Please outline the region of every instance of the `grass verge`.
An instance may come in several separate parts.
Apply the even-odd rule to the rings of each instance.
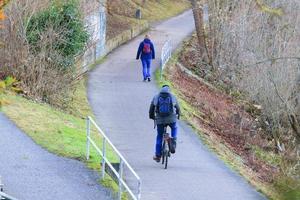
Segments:
[[[86,123],[85,116],[93,116],[87,101],[86,96],[82,94],[85,93],[84,81],[81,81],[78,86],[72,108],[69,113],[65,113],[65,111],[54,108],[46,104],[35,102],[11,93],[3,94],[3,96],[9,103],[2,108],[2,110],[11,120],[15,122],[18,127],[29,135],[35,142],[49,151],[58,155],[67,157],[83,161],[85,161],[86,145]],[[92,129],[92,138],[100,145],[102,138],[98,136],[95,129]],[[92,159],[87,163],[99,163],[99,161],[94,159],[96,157],[96,152],[92,151],[91,156]],[[113,162],[115,159],[113,153],[109,151],[109,157]]]
[[[141,9],[145,19],[150,21],[151,22],[155,21],[162,20],[169,18],[183,12],[191,7],[190,1],[186,0],[176,0],[178,1],[170,0],[160,0],[159,2],[157,1],[150,1]]]
[[[128,30],[133,26],[140,25],[141,23],[145,23],[159,21],[167,19],[171,17],[179,14],[192,7],[189,0],[158,0],[160,1],[154,0],[148,0],[143,3],[138,0],[130,0],[126,2],[126,6],[124,6],[124,1],[116,0],[111,2],[109,6],[110,8],[110,13],[108,16],[108,21],[107,34],[108,38],[113,38],[123,31]],[[136,19],[135,16],[136,9],[140,9],[142,14],[142,19]]]

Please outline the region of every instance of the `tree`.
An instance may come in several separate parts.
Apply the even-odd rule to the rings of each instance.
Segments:
[[[199,50],[204,62],[209,63],[210,63],[209,59],[208,48],[208,43],[206,39],[205,33],[204,16],[203,7],[203,3],[200,2],[202,1],[196,0],[191,0],[192,7],[195,25],[196,31],[197,36],[200,49]]]
[[[289,168],[283,170],[291,170],[286,173],[293,174],[299,174],[300,158],[300,90],[300,39],[299,37],[300,25],[299,21],[300,17],[300,0],[292,0],[288,1],[280,0],[267,1],[263,0],[214,0],[206,1],[209,9],[209,34],[203,34],[205,28],[202,20],[203,12],[201,6],[202,0],[191,0],[192,3],[199,46],[199,51],[203,54],[205,45],[210,44],[208,50],[211,63],[209,63],[216,71],[213,78],[220,85],[224,86],[230,91],[235,90],[239,90],[247,96],[248,100],[260,105],[262,109],[261,114],[258,118],[261,122],[261,126],[265,128],[264,137],[269,139],[283,156],[283,161],[287,156],[289,159]],[[203,64],[197,67],[203,67]]]

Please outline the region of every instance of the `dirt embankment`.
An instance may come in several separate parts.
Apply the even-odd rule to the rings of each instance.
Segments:
[[[197,54],[190,44],[186,44],[178,59],[178,63],[171,66],[167,69],[168,79],[170,79],[174,87],[184,101],[191,105],[195,112],[188,112],[188,116],[190,123],[212,140],[216,140],[227,147],[236,155],[242,158],[244,164],[254,175],[259,181],[269,183],[273,181],[273,178],[277,171],[277,166],[271,164],[266,162],[257,155],[257,149],[268,151],[274,151],[274,146],[267,138],[263,137],[262,130],[256,118],[246,111],[249,107],[249,104],[239,102],[229,95],[213,86],[213,82],[209,83],[203,80],[210,69],[195,69],[197,60]],[[189,42],[195,42],[193,40]]]
[[[261,138],[256,128],[257,124],[254,118],[253,118],[244,110],[242,106],[236,104],[232,98],[225,94],[215,89],[211,88],[200,80],[196,79],[181,71],[177,64],[170,73],[173,84],[177,91],[179,91],[184,100],[190,104],[194,108],[199,112],[191,116],[193,125],[208,135],[216,136],[219,142],[223,143],[240,156],[244,159],[244,163],[254,171],[262,181],[271,182],[275,168],[257,158],[252,150],[252,146],[260,146],[263,148],[265,144],[269,144],[267,140]]]

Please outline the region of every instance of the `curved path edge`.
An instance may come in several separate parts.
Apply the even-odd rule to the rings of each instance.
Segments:
[[[11,196],[13,196],[19,200],[51,200],[55,199],[72,200],[108,200],[112,198],[109,190],[102,187],[98,182],[99,178],[97,173],[86,168],[85,164],[78,161],[57,156],[45,150],[38,145],[7,118],[4,114],[0,112],[0,173],[1,179],[4,185],[4,191]]]

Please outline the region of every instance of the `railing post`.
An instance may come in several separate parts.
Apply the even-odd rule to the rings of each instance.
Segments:
[[[119,182],[119,188],[118,199],[121,200],[122,196],[122,185],[121,181],[123,178],[123,161],[120,157],[119,173],[119,178],[118,176]]]
[[[90,154],[90,121],[89,117],[87,117],[86,121],[87,131],[86,129],[87,133],[87,137],[86,148],[86,159],[89,160]]]
[[[169,58],[171,58],[172,54],[172,47],[171,40],[169,40]]]
[[[118,199],[121,200],[122,198],[123,190],[128,191],[130,196],[134,199],[139,200],[141,199],[141,182],[140,178],[116,148],[105,134],[98,126],[91,117],[87,117],[86,123],[87,127],[86,129],[87,133],[87,159],[89,159],[90,155],[90,145],[96,149],[96,150],[102,158],[101,165],[102,163],[102,179],[106,178],[105,177],[106,166],[110,167],[112,171],[116,176],[118,180],[119,191],[118,194]],[[123,177],[124,169],[124,165],[126,165],[136,178],[138,182],[138,189],[137,193],[133,192],[131,188],[125,183]],[[109,144],[119,157],[119,168],[117,171],[115,168],[109,160],[107,160],[107,152],[106,143],[110,143]],[[101,147],[96,144],[91,137],[91,126],[94,125],[98,131],[97,134],[98,132],[101,138],[102,136],[102,152],[100,149]]]
[[[137,199],[140,200],[141,198],[141,180],[138,180],[138,192]]]
[[[161,58],[160,73],[160,80],[162,80],[163,74],[163,70],[165,65],[171,57],[172,51],[171,41],[172,40],[168,39],[167,40],[164,44],[162,48],[161,54]]]
[[[162,80],[163,70],[163,59],[161,58],[160,72],[160,80]]]
[[[101,175],[102,179],[106,178],[105,177],[105,165],[106,165],[104,157],[105,159],[106,155],[106,140],[107,139],[103,138],[103,142],[102,146],[103,144],[102,151],[103,152],[102,159],[102,167],[101,172],[102,170]]]
[[[4,186],[1,179],[1,175],[0,178],[0,192],[3,192],[3,186]],[[0,200],[1,200],[1,196],[0,195]]]

